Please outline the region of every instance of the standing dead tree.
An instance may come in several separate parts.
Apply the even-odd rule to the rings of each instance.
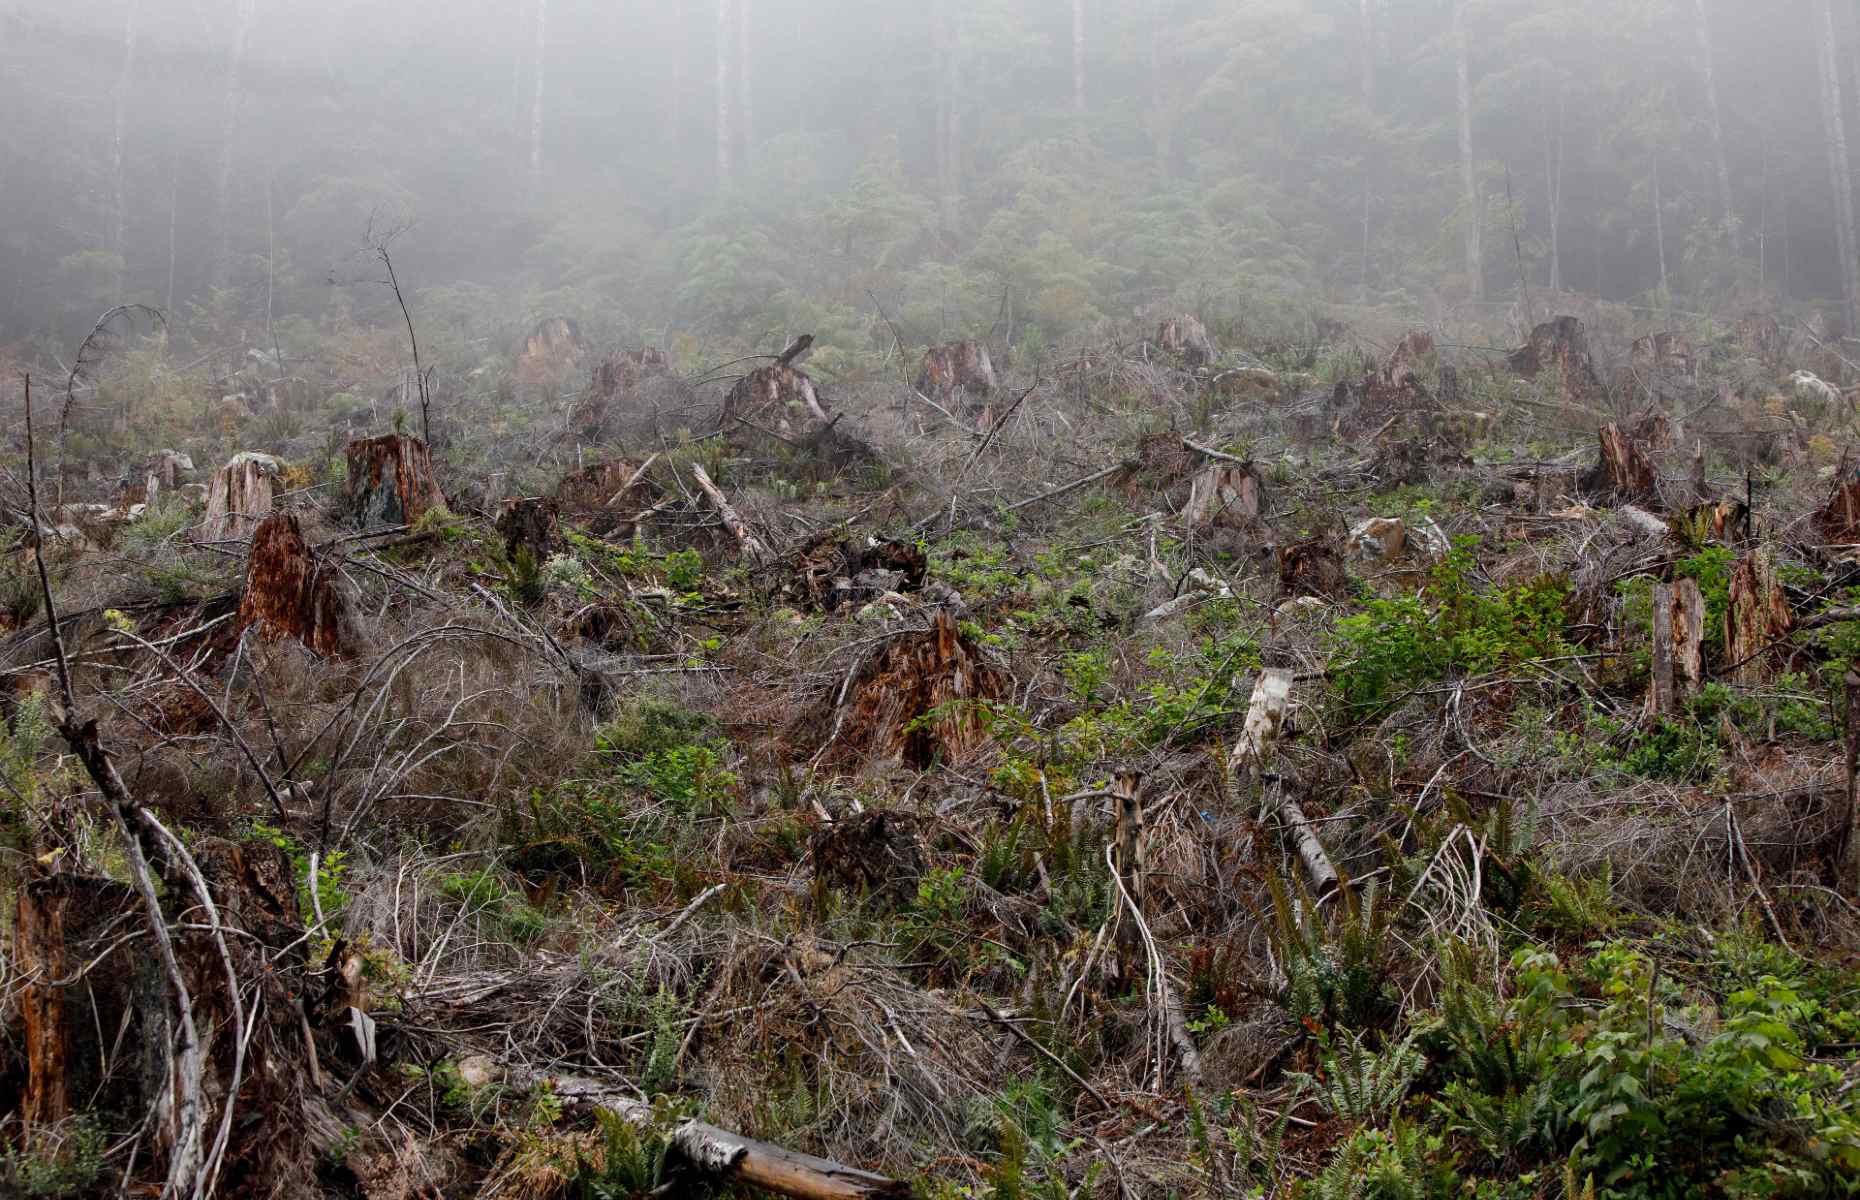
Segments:
[[[62,510],[65,502],[64,489],[67,435],[72,417],[78,406],[78,387],[102,360],[113,338],[117,336],[116,327],[119,321],[127,324],[138,314],[146,316],[165,329],[165,318],[159,309],[139,304],[113,306],[101,316],[81,343],[67,375],[63,403],[60,409],[57,442],[55,509]]]

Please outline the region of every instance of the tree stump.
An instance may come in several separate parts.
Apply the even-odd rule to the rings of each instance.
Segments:
[[[815,878],[847,890],[902,901],[911,899],[928,866],[929,852],[922,819],[911,813],[879,810],[846,816],[821,830],[812,840]]]
[[[337,570],[321,561],[303,536],[295,514],[280,511],[263,522],[254,533],[239,614],[240,628],[256,627],[269,640],[288,636],[320,655],[335,657],[351,653],[354,641],[350,612]]]
[[[1258,521],[1263,507],[1264,480],[1256,466],[1214,461],[1193,476],[1189,498],[1181,511],[1184,524],[1192,529],[1204,529],[1220,524],[1246,526]]]
[[[562,541],[559,528],[559,510],[555,500],[537,497],[520,497],[507,501],[498,516],[495,528],[505,538],[506,553],[514,562],[520,550],[527,550],[537,563],[541,563],[560,548]]]
[[[1767,548],[1760,547],[1737,562],[1730,577],[1725,618],[1725,647],[1736,683],[1751,685],[1763,683],[1776,662],[1787,649],[1779,644],[1793,628],[1793,617],[1784,591],[1776,575],[1774,563]]]
[[[558,388],[579,371],[588,351],[577,321],[559,316],[541,320],[525,339],[519,357],[517,372],[519,384],[531,388]]]
[[[1168,318],[1161,322],[1157,336],[1157,343],[1162,352],[1175,358],[1185,367],[1193,370],[1209,365],[1217,358],[1218,352],[1204,324],[1195,316],[1183,314]]]
[[[652,507],[660,499],[661,491],[647,475],[653,459],[638,464],[623,458],[589,466],[566,476],[557,487],[553,500],[559,519],[603,538],[632,527],[640,513]]]
[[[1349,592],[1349,578],[1341,554],[1328,538],[1316,538],[1280,548],[1278,555],[1281,593],[1287,597],[1309,596],[1327,600],[1340,600]]]
[[[725,398],[719,428],[729,429],[740,422],[783,436],[827,425],[831,419],[821,402],[813,379],[796,367],[779,362],[755,369],[737,382]]]
[[[402,433],[351,442],[346,451],[348,504],[360,527],[366,531],[414,524],[427,511],[445,507],[445,499],[436,482],[429,450],[421,440]]]
[[[648,379],[671,375],[670,360],[663,351],[655,347],[645,347],[638,350],[625,351],[604,359],[594,367],[589,384],[576,404],[570,416],[571,427],[580,435],[591,440],[598,440],[607,432],[614,410],[625,405]]]
[[[1671,584],[1654,584],[1652,597],[1651,680],[1647,704],[1648,716],[1658,719],[1676,716],[1703,681],[1702,644],[1705,605],[1696,580],[1686,578]]]
[[[974,398],[985,403],[997,388],[996,374],[986,347],[982,342],[969,340],[948,343],[926,349],[915,384],[915,389],[946,407],[953,407],[960,392],[964,399]]]
[[[1008,679],[983,659],[979,650],[958,629],[953,615],[939,609],[929,629],[908,631],[891,639],[865,667],[837,718],[840,744],[858,749],[865,758],[923,769],[938,761],[959,761],[987,739],[987,726],[975,703],[999,698],[1007,693]]]
[[[1852,544],[1860,541],[1860,476],[1850,476],[1840,483],[1826,504],[1813,515],[1812,523],[1817,533],[1827,542],[1833,544]]]
[[[1598,430],[1600,453],[1598,464],[1584,478],[1582,485],[1584,490],[1596,496],[1617,501],[1657,507],[1661,504],[1656,471],[1644,444],[1623,433],[1617,425],[1611,423]]]
[[[208,543],[239,539],[248,535],[272,511],[274,490],[273,483],[282,470],[282,463],[271,455],[248,451],[238,453],[213,475],[209,485],[204,520],[194,535],[194,541]]]
[[[1603,389],[1589,350],[1585,328],[1580,320],[1572,316],[1559,316],[1534,328],[1526,345],[1512,352],[1508,358],[1508,366],[1515,374],[1534,381],[1546,372],[1553,372],[1565,401],[1576,404],[1585,404],[1599,397]]]

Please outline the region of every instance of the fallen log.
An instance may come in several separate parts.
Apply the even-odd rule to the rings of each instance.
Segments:
[[[692,462],[690,469],[693,477],[712,504],[725,526],[737,540],[746,556],[754,562],[762,562],[770,556],[768,550],[743,519],[731,505],[726,497],[710,478],[701,465]]]
[[[799,1200],[870,1200],[874,1198],[907,1197],[912,1193],[908,1183],[747,1137],[699,1121],[687,1120],[675,1127],[669,1138],[674,1149],[693,1167],[724,1180],[745,1184]],[[621,1085],[584,1077],[512,1069],[506,1081],[523,1091],[544,1083],[565,1106],[602,1109],[637,1127],[651,1127],[658,1118],[652,1105],[632,1097]]]

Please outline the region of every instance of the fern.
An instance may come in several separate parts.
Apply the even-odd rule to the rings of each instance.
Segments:
[[[1427,1064],[1424,1055],[1416,1048],[1414,1033],[1378,1053],[1368,1048],[1363,1034],[1347,1034],[1339,1051],[1322,1053],[1320,1077],[1297,1073],[1291,1078],[1313,1088],[1320,1103],[1334,1115],[1357,1124],[1383,1125],[1398,1111],[1412,1085]]]

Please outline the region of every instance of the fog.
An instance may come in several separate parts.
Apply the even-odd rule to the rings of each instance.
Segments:
[[[1803,302],[1844,323],[1855,290],[1845,131],[1860,122],[1853,6],[1794,0],[831,0],[369,0],[0,0],[0,341],[70,340],[118,301],[157,306],[184,341],[262,340],[264,325],[386,320],[389,300],[359,248],[384,236],[421,315],[468,346],[497,347],[542,315],[570,315],[602,338],[708,339],[762,344],[804,327],[855,357],[891,342],[882,309],[913,339],[988,329],[1009,309],[1029,352],[1169,306],[1240,320],[1377,305],[1438,315],[1498,309],[1556,289],[1635,305],[1713,310]]]

